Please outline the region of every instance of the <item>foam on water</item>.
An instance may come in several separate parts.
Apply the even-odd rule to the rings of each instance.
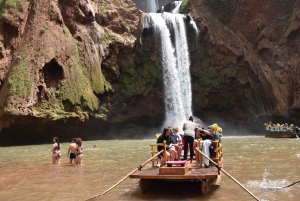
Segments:
[[[264,172],[262,180],[251,180],[247,181],[246,186],[253,189],[257,191],[261,191],[261,190],[265,191],[272,190],[283,190],[288,191],[288,188],[281,188],[291,183],[287,180],[286,179],[282,179],[272,180],[267,178],[272,176],[272,175],[268,170],[266,167]]]

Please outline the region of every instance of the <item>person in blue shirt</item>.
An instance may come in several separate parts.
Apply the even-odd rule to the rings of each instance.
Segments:
[[[180,135],[179,134],[179,127],[177,126],[176,125],[173,129],[171,126],[168,128],[172,129],[172,132],[170,136],[171,138],[171,143],[174,144],[176,152],[177,152],[175,160],[180,160],[182,151],[182,140]]]

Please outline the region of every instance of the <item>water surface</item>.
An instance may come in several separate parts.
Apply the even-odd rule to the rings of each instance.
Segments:
[[[109,141],[84,141],[84,150],[83,166],[70,165],[67,156],[68,143],[62,143],[62,157],[60,166],[51,164],[51,144],[45,145],[0,147],[0,200],[22,200],[26,201],[41,200],[84,200],[107,190],[139,165],[144,163],[150,156],[150,144],[155,140],[111,140]],[[278,187],[286,185],[300,179],[300,143],[299,139],[267,139],[263,137],[256,137],[231,137],[223,138],[224,169],[256,196],[262,200],[268,201],[283,200],[299,200],[300,192],[300,183],[283,190],[265,190],[269,187]],[[199,200],[212,200],[217,201],[231,200],[254,200],[251,196],[224,174],[220,188],[205,196],[197,192],[197,188],[180,184],[158,187],[161,189],[152,189],[146,194],[142,194],[139,189],[138,180],[128,178],[115,188],[103,196],[96,198],[95,200],[129,200],[134,201],[155,200],[159,201],[178,200],[188,201]],[[93,145],[97,145],[97,149],[92,149]]]

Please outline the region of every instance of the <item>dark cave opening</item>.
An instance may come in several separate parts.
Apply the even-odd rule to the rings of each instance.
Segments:
[[[55,59],[52,59],[48,64],[47,62],[43,68],[44,80],[45,83],[47,88],[53,88],[57,89],[59,86],[62,79],[63,81],[64,77],[64,72],[62,66],[61,67]]]

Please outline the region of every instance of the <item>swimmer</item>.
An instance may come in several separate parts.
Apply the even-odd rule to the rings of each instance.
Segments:
[[[76,146],[77,144],[76,149],[76,156],[75,163],[78,165],[82,165],[83,151],[82,151],[83,149],[82,140],[81,138],[77,138],[76,141]]]
[[[54,144],[52,146],[52,163],[55,164],[60,164],[60,160],[61,156],[60,147],[59,139],[58,137],[54,137],[53,140]]]
[[[76,155],[76,138],[74,138],[73,137],[72,142],[69,147],[67,155],[67,157],[71,158],[70,159],[70,163],[72,163],[73,159],[75,163]]]

